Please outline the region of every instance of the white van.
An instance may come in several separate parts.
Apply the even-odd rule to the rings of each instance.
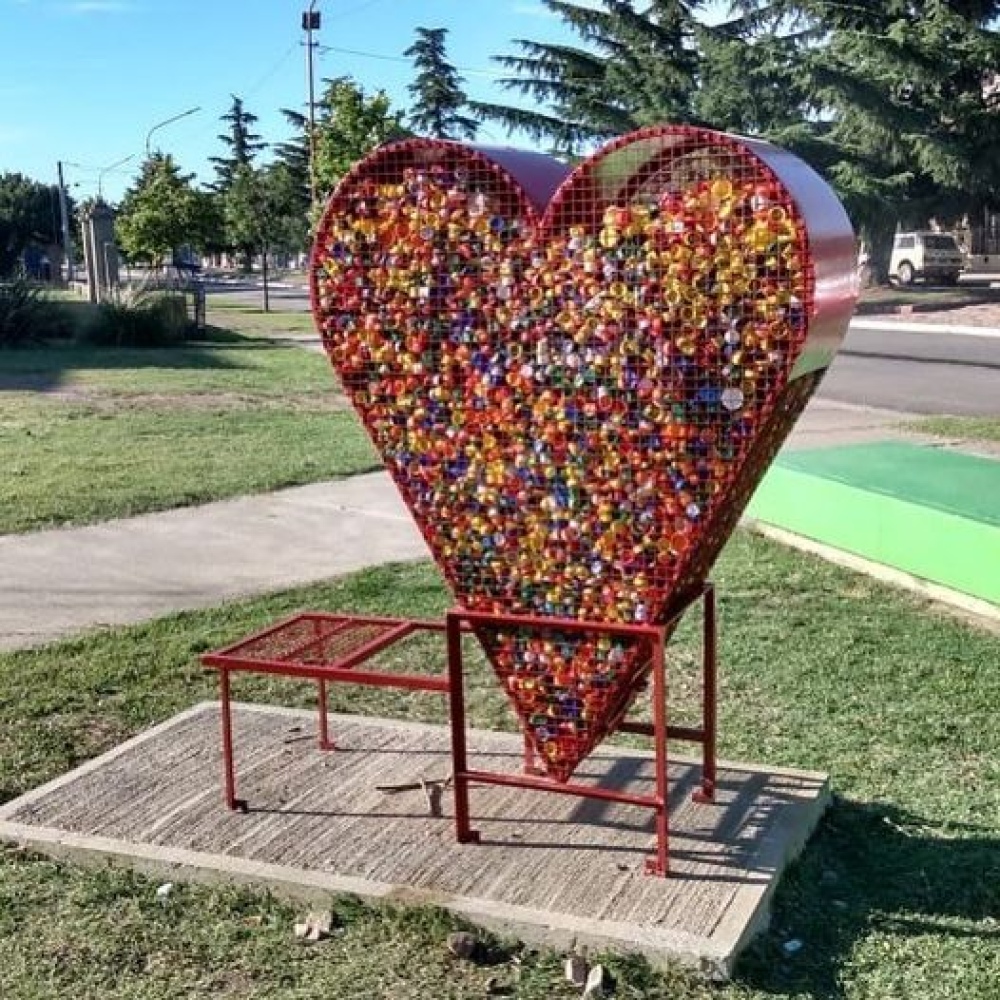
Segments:
[[[889,279],[901,285],[910,285],[917,279],[932,282],[952,285],[956,284],[964,264],[963,254],[952,234],[926,231],[896,233],[889,265]]]

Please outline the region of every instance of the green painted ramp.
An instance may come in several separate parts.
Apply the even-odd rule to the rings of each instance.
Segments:
[[[746,512],[753,518],[1000,605],[1000,461],[940,449],[895,442],[881,443],[783,453],[763,481]]]

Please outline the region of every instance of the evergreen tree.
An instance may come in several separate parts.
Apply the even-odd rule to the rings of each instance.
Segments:
[[[698,120],[695,104],[702,62],[698,41],[707,30],[694,16],[704,5],[702,0],[651,0],[640,11],[632,0],[598,0],[596,7],[562,0],[540,0],[543,5],[570,26],[581,39],[580,47],[516,39],[520,54],[495,56],[495,60],[514,74],[500,84],[541,104],[545,110],[537,111],[497,104],[473,103],[473,110],[510,128],[526,131],[536,139],[551,139],[559,149],[571,151],[589,140],[606,138],[656,121],[687,122]]]
[[[474,139],[478,127],[475,119],[461,114],[461,109],[466,106],[467,100],[462,87],[463,80],[447,59],[445,41],[448,29],[417,27],[415,42],[403,54],[412,58],[416,72],[415,80],[408,88],[415,101],[408,120],[416,133],[439,139]]]
[[[310,155],[308,129],[308,118],[300,112],[290,109],[281,109],[281,113],[292,128],[293,134],[288,140],[274,145],[275,163],[283,168],[290,195],[294,204],[293,212],[298,212],[304,221],[308,218],[310,207]]]
[[[894,229],[924,227],[932,217],[946,224],[967,213],[978,220],[985,206],[995,206],[1000,195],[1000,160],[994,155],[1000,141],[1000,115],[988,88],[1000,64],[1000,36],[989,27],[1000,12],[1000,3],[971,0],[893,0],[873,5],[821,3],[817,0],[739,0],[744,36],[760,38],[768,33],[796,34],[799,42],[789,56],[790,71],[800,80],[815,109],[809,123],[815,156],[837,189],[871,252],[877,275],[884,276]]]
[[[241,98],[233,94],[231,108],[219,119],[228,123],[227,131],[217,136],[228,148],[228,155],[219,157],[210,157],[210,162],[214,163],[217,177],[211,188],[222,193],[233,183],[238,171],[242,168],[251,167],[257,156],[267,145],[257,133],[253,132],[253,128],[258,120],[256,116],[246,110]]]

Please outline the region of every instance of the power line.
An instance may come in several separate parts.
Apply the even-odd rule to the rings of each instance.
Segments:
[[[401,56],[395,56],[333,46],[319,46],[320,53],[333,52],[352,55],[384,61],[410,64],[410,60]],[[496,78],[505,77],[509,73],[492,70],[460,66],[454,66],[456,70],[463,73]]]

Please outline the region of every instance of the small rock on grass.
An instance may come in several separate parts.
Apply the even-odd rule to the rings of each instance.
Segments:
[[[315,911],[308,913],[304,921],[294,924],[294,933],[296,937],[310,943],[318,942],[329,937],[335,924],[334,913],[328,909],[323,911]]]
[[[457,931],[448,935],[447,942],[447,948],[452,954],[461,959],[467,960],[471,959],[475,952],[478,944],[477,939],[474,934],[463,931]]]
[[[171,881],[160,885],[156,890],[155,894],[157,899],[161,902],[166,902],[174,891],[174,885]]]
[[[567,957],[564,966],[565,977],[568,982],[577,987],[583,987],[586,985],[589,971],[586,959],[582,955],[574,954]]]
[[[595,965],[589,972],[581,1000],[597,1000],[611,996],[614,990],[614,985],[610,973],[601,965]]]

